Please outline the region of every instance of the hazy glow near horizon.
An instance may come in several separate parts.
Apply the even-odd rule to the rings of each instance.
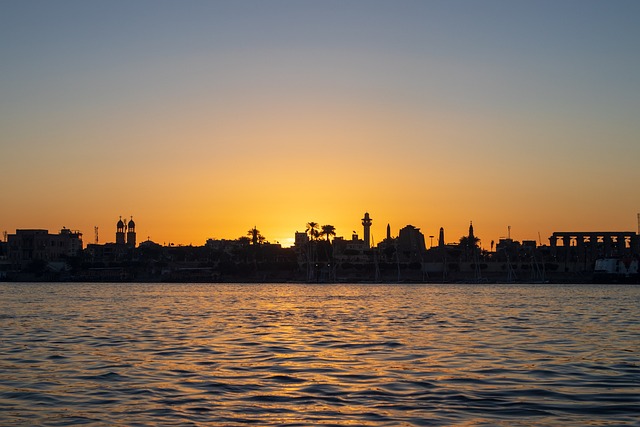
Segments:
[[[636,230],[639,209],[640,109],[639,2],[635,1],[403,1],[141,1],[137,2],[31,1],[3,3],[0,18],[0,165],[3,175],[0,227],[12,233],[16,228],[80,229],[91,243],[94,226],[99,226],[101,243],[114,240],[117,217],[134,215],[140,240],[201,245],[208,238],[238,238],[255,225],[269,241],[289,245],[295,231],[303,231],[308,221],[334,225],[339,236],[361,231],[360,219],[367,210],[373,219],[373,238],[381,241],[390,223],[394,234],[407,223],[421,228],[427,238],[444,226],[448,242],[464,235],[471,220],[485,248],[512,229],[512,238],[546,241],[553,230]]]

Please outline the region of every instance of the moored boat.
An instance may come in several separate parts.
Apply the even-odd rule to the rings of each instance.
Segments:
[[[639,262],[638,258],[602,258],[595,261],[594,272],[593,279],[594,283],[640,283]]]

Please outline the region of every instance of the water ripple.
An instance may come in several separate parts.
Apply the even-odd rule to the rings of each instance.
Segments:
[[[0,284],[0,400],[0,425],[183,426],[227,425],[294,426],[322,425],[397,426],[531,426],[637,426],[640,403],[640,363],[637,358],[640,340],[640,286],[352,285],[21,284]]]

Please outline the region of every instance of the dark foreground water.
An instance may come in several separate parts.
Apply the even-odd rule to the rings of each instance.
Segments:
[[[61,284],[0,284],[0,426],[66,426],[70,425],[131,426],[277,425],[282,426],[333,425],[390,426],[640,426],[640,286],[476,285],[325,285]]]

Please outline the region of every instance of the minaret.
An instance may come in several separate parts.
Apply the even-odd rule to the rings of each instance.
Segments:
[[[136,246],[136,240],[135,223],[132,217],[128,223],[127,226],[126,242],[127,246],[134,247]]]
[[[469,232],[469,236],[468,236],[470,241],[473,242],[474,236],[474,232],[473,228],[472,221],[470,221]]]
[[[123,245],[125,244],[125,225],[123,221],[121,216],[117,224],[116,240],[116,244]]]
[[[391,231],[389,223],[387,226],[387,231],[386,238],[388,241],[391,240]]]
[[[444,229],[442,226],[439,231],[438,245],[439,247],[443,247],[445,246],[444,233]]]
[[[367,249],[369,249],[371,244],[370,239],[370,228],[372,223],[372,219],[370,217],[368,212],[366,212],[363,219],[362,220],[362,224],[364,228],[364,242]]]

